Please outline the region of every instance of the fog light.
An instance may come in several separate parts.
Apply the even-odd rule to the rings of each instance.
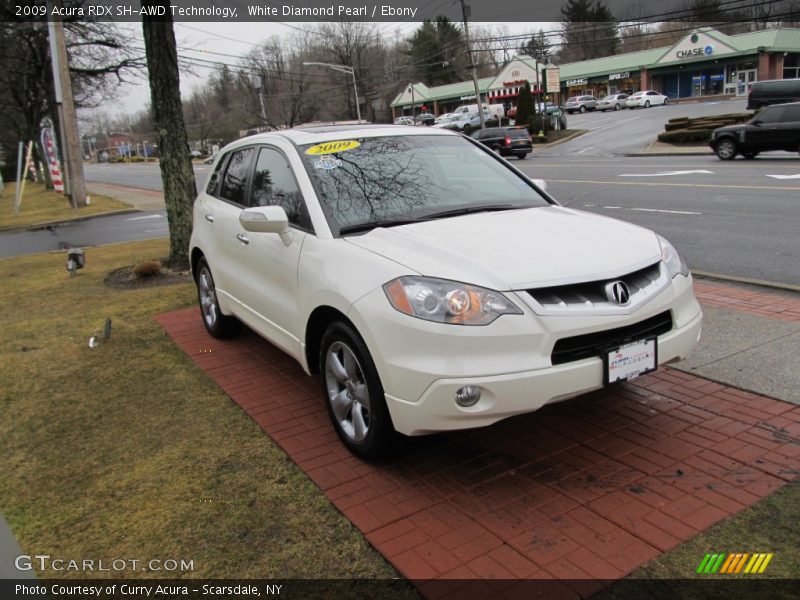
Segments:
[[[481,394],[479,386],[468,385],[458,389],[455,395],[455,400],[458,405],[464,407],[470,407],[476,404],[480,400]]]

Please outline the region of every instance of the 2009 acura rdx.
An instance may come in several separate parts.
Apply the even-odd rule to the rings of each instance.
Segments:
[[[627,223],[563,207],[502,158],[464,136],[443,130],[361,125],[288,130],[241,139],[220,152],[206,186],[195,203],[191,255],[203,321],[213,337],[235,335],[241,321],[296,359],[308,374],[319,373],[332,422],[342,441],[355,453],[373,459],[389,450],[395,431],[410,435],[481,426],[654,370],[660,364],[686,355],[698,342],[702,317],[687,266],[669,242],[650,231]]]

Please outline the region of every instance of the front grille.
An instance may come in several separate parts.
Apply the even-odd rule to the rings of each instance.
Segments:
[[[609,330],[559,339],[555,344],[551,357],[552,364],[557,365],[592,357],[599,356],[604,350],[630,342],[660,335],[672,330],[672,320],[670,311],[666,311],[635,324]]]
[[[526,290],[529,295],[544,309],[549,312],[569,310],[574,310],[579,308],[590,309],[610,304],[605,289],[607,284],[618,280],[625,281],[630,291],[630,300],[633,305],[637,304],[640,297],[653,293],[669,282],[661,274],[660,263],[655,263],[649,266],[616,278]]]

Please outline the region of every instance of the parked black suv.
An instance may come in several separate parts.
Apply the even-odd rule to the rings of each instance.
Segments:
[[[772,80],[755,82],[751,86],[749,91],[747,109],[751,110],[755,109],[759,109],[770,105],[800,101],[800,79],[785,79],[781,80]]]
[[[760,111],[747,123],[726,126],[714,130],[709,143],[721,160],[731,160],[739,153],[748,159],[752,159],[762,151],[781,150],[793,152],[800,151],[800,102],[769,106]]]
[[[516,156],[520,159],[524,159],[527,155],[532,152],[532,144],[530,135],[526,127],[490,127],[483,129],[479,129],[472,133],[473,138],[496,152],[502,156]]]

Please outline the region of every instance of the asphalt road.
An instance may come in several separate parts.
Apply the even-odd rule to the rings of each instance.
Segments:
[[[800,286],[800,157],[786,153],[776,153],[750,161],[722,162],[713,155],[685,157],[590,158],[580,155],[569,157],[540,157],[515,163],[531,177],[544,179],[548,184],[548,191],[564,205],[632,222],[654,230],[671,241],[695,270]],[[795,179],[777,179],[769,175],[795,176]]]
[[[121,242],[164,237],[168,236],[168,227],[164,210],[149,212],[132,213],[93,218],[41,229],[9,232],[0,234],[0,257],[7,257],[59,250],[72,247],[86,247]]]
[[[85,178],[87,182],[98,182],[142,189],[162,191],[163,189],[159,165],[153,162],[148,163],[114,164],[101,164],[88,163],[84,165]],[[195,179],[199,189],[204,183],[212,166],[202,163],[194,163]]]
[[[582,137],[542,150],[538,149],[525,160],[512,162],[530,176],[547,180],[550,192],[565,205],[637,223],[664,235],[676,246],[695,270],[800,286],[800,156],[781,152],[763,154],[754,160],[721,161],[712,155],[674,157],[664,156],[627,156],[644,150],[671,117],[744,112],[744,99],[599,113],[576,114],[568,117],[571,128],[588,130]],[[150,214],[121,216],[102,218],[45,231],[0,235],[0,256],[32,252],[62,247],[66,244],[78,246],[166,235],[166,222],[162,215],[158,222]],[[155,190],[161,190],[160,172],[156,163],[123,165],[86,165],[87,180]],[[204,184],[210,165],[195,164],[198,185]]]
[[[664,123],[672,118],[683,117],[693,118],[703,116],[746,112],[746,101],[742,99],[684,104],[671,104],[649,108],[625,109],[617,111],[577,113],[567,116],[568,129],[587,130],[585,134],[574,140],[537,152],[537,156],[555,157],[579,155],[584,156],[595,156],[622,155],[640,152],[649,145],[664,128]]]

